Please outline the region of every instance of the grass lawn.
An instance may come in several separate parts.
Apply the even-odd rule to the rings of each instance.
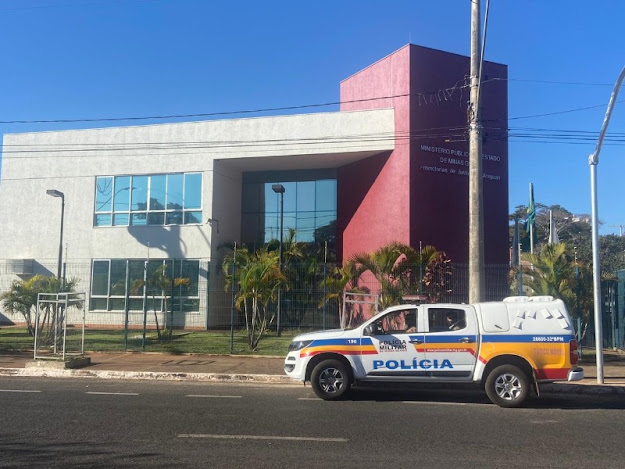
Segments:
[[[178,354],[194,353],[201,354],[230,354],[230,331],[174,331],[173,339],[165,339],[159,340],[155,331],[146,332],[145,351]],[[132,330],[128,332],[127,343],[125,347],[123,330],[104,330],[86,329],[85,334],[85,351],[100,352],[143,351],[143,338],[141,330]],[[233,354],[248,355],[264,355],[285,356],[292,338],[299,333],[294,331],[286,331],[279,337],[273,332],[267,332],[261,340],[256,351],[251,351],[247,344],[247,333],[243,331],[234,331],[233,342]],[[34,338],[29,336],[25,328],[11,327],[1,327],[0,332],[0,351],[33,351]],[[66,345],[66,352],[80,351],[81,329],[68,329]]]

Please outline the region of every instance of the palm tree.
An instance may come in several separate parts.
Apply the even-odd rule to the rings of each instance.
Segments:
[[[249,346],[251,350],[256,350],[259,342],[269,326],[274,322],[275,314],[269,312],[270,305],[278,299],[278,290],[286,285],[285,277],[279,267],[279,257],[275,251],[270,251],[266,246],[253,253],[244,247],[236,251],[236,264],[235,275],[233,279],[231,268],[234,258],[234,254],[229,254],[224,260],[222,265],[226,278],[226,290],[233,288],[234,284],[238,285],[238,290],[235,296],[235,305],[244,314]]]
[[[523,254],[523,258],[528,262],[522,266],[523,276],[523,282],[534,295],[547,295],[561,299],[569,306],[574,305],[575,297],[573,280],[575,274],[574,265],[571,261],[566,252],[566,244],[562,243],[544,245],[538,253],[532,254],[527,253]]]
[[[358,280],[361,272],[357,269],[355,262],[346,262],[343,267],[334,267],[331,273],[325,278],[325,288],[327,292],[323,299],[323,303],[335,302],[337,306],[340,328],[350,328],[352,324],[354,317],[352,313],[343,314],[343,304],[344,292],[353,293],[368,293],[367,289],[358,286]],[[323,288],[324,279],[321,279],[320,288]]]
[[[449,260],[444,252],[438,251],[432,246],[427,246],[418,251],[408,245],[397,242],[393,242],[370,254],[355,254],[349,261],[357,266],[360,278],[367,271],[373,275],[379,285],[379,301],[382,309],[401,302],[403,296],[415,293],[422,293],[422,288],[426,286],[431,297],[441,294],[441,289],[445,286],[447,278],[450,274]]]
[[[24,318],[29,335],[34,336],[34,331],[35,311],[37,303],[38,293],[45,293],[73,292],[77,281],[76,279],[70,279],[65,284],[59,279],[53,276],[49,277],[41,275],[36,275],[27,280],[17,280],[13,282],[9,290],[0,295],[0,301],[2,301],[7,312],[14,314],[21,314]],[[40,336],[44,342],[53,330],[56,319],[57,310],[46,306],[40,315],[39,324],[39,332]]]

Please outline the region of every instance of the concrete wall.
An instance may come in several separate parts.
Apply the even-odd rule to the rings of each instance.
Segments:
[[[60,199],[46,195],[46,189],[57,189],[65,194],[64,250],[67,243],[66,260],[80,280],[78,291],[89,292],[91,260],[97,258],[147,258],[159,258],[185,258],[200,259],[204,270],[214,258],[218,260],[217,248],[221,242],[240,241],[241,224],[241,175],[243,171],[287,169],[333,168],[392,149],[393,141],[359,140],[353,137],[378,132],[393,133],[393,110],[375,111],[313,114],[247,119],[4,135],[0,188],[0,263],[9,259],[35,259],[38,271],[56,275],[61,205]],[[202,224],[172,226],[93,227],[95,176],[152,174],[200,171],[203,175]],[[104,323],[119,321],[119,313],[88,313],[87,323]],[[207,324],[207,298],[201,298],[201,318],[190,312],[184,323]],[[5,290],[16,275],[0,268],[0,290]],[[199,289],[209,290],[205,274]],[[215,322],[220,315],[212,315]]]

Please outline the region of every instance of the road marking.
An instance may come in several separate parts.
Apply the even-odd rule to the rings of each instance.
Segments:
[[[116,395],[133,396],[137,396],[140,394],[138,393],[134,393],[114,392],[86,392],[86,394],[99,395]]]
[[[311,397],[307,398],[299,398],[296,400],[313,401],[321,401],[321,399],[319,398],[314,398]]]
[[[404,404],[408,404],[429,405],[440,405],[461,406],[465,406],[469,405],[468,403],[450,402],[430,402],[408,401],[403,401]]]
[[[340,442],[342,443],[350,441],[344,438],[327,438],[305,437],[272,436],[258,435],[233,435],[211,434],[179,434],[177,438],[196,438],[219,439],[235,439],[270,440],[297,441],[331,442]]]
[[[22,393],[40,393],[43,391],[35,390],[17,390],[5,389],[7,390],[0,389],[0,392]]]
[[[555,424],[560,423],[556,420],[546,420],[542,421],[534,420],[529,422],[532,424]]]
[[[193,398],[220,398],[237,399],[242,398],[242,396],[230,395],[187,395],[184,397]]]

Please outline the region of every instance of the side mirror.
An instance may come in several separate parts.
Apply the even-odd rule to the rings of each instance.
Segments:
[[[373,334],[373,324],[370,324],[364,328],[363,333],[364,336],[372,336]]]

